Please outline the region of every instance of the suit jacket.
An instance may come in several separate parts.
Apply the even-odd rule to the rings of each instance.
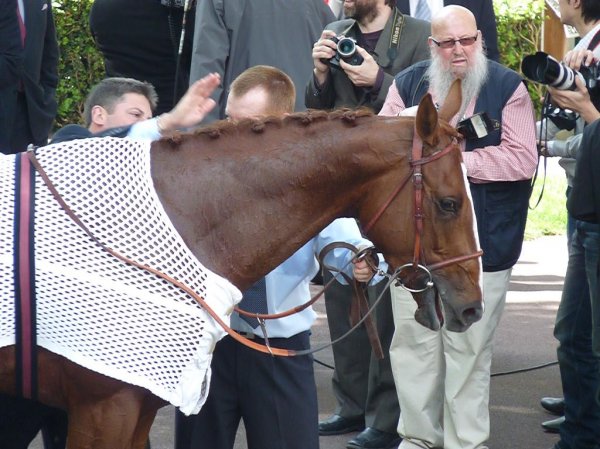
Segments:
[[[46,145],[57,110],[57,103],[55,97],[56,88],[58,83],[58,59],[59,55],[52,9],[52,0],[23,0],[24,4],[26,33],[23,68],[20,74],[27,106],[27,117],[21,118],[28,121],[34,145]],[[16,86],[6,93],[6,109],[9,115],[4,118],[4,123],[0,124],[0,129],[4,128],[9,130],[13,129],[17,108],[17,91]],[[15,149],[9,148],[9,152],[15,153]]]
[[[187,90],[189,82],[189,75],[193,38],[195,9],[190,10],[186,17],[186,27],[181,57],[177,57],[179,48],[183,14],[182,8],[164,6],[157,0],[95,0],[92,6],[89,19],[91,32],[104,58],[107,77],[127,77],[149,82],[154,86],[158,95],[158,104],[154,114],[168,112]],[[174,93],[176,82],[178,92]]]
[[[500,57],[498,49],[498,42],[496,24],[496,20],[492,0],[444,0],[444,6],[453,5],[457,5],[462,6],[468,9],[474,14],[478,28],[482,33],[486,46],[488,58],[499,62]],[[405,14],[410,14],[410,7],[409,0],[397,0],[397,8]]]
[[[377,113],[382,107],[395,75],[412,64],[429,58],[430,54],[427,39],[430,34],[430,23],[405,15],[398,46],[398,50],[393,61],[389,60],[388,50],[390,45],[393,29],[394,16],[392,12],[381,34],[375,48],[374,58],[384,71],[384,79],[380,89],[375,96],[366,88],[355,87],[343,70],[337,69],[330,70],[328,79],[319,91],[316,86],[312,75],[307,85],[305,95],[305,100],[307,108],[324,109],[334,109],[332,108],[366,106],[372,108]],[[325,28],[333,31],[338,35],[343,34],[348,37],[356,38],[360,31],[357,22],[353,19],[345,19],[328,24]]]
[[[4,152],[8,151],[9,144],[8,140],[10,127],[8,118],[12,116],[12,111],[10,107],[10,98],[15,95],[17,90],[19,77],[22,70],[23,56],[23,49],[21,43],[21,39],[16,10],[17,6],[17,0],[4,0],[0,2],[0,152]]]
[[[314,42],[318,40],[324,25],[334,20],[333,12],[322,0],[197,0],[194,40],[190,77],[190,81],[194,81],[212,72],[218,72],[222,78],[222,83],[213,94],[218,106],[212,110],[204,121],[206,123],[225,116],[226,97],[232,81],[244,70],[259,64],[277,67],[290,76],[296,87],[296,110],[304,110],[304,102],[302,88],[310,77],[313,64],[311,53]]]

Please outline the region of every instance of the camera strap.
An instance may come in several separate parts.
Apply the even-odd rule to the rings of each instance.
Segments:
[[[389,61],[387,66],[390,66],[397,57],[400,41],[400,37],[402,29],[404,25],[404,15],[400,13],[397,8],[394,8],[394,15],[391,34],[387,52],[387,56]]]
[[[587,49],[591,51],[594,51],[600,42],[600,31],[599,29],[591,40],[589,44]]]

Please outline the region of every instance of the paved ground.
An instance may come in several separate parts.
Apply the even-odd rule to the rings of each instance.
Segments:
[[[535,370],[512,374],[503,373],[547,364],[556,361],[556,343],[552,336],[552,329],[562,287],[567,258],[565,237],[545,237],[525,244],[521,258],[514,269],[505,314],[497,334],[492,372],[497,374],[492,379],[490,404],[492,429],[489,444],[490,449],[550,449],[558,437],[543,432],[540,427],[541,421],[551,418],[539,406],[540,396],[560,395],[560,380],[557,366],[553,365]],[[164,407],[159,413],[151,432],[152,449],[168,449],[173,447],[173,407]],[[315,367],[318,390],[320,418],[326,418],[333,410],[335,405],[330,386],[331,370],[316,363]],[[323,305],[320,301],[317,306],[319,317],[314,330],[314,346],[329,340],[326,317],[323,312]],[[343,449],[353,434],[337,437],[321,437],[320,445],[322,449]],[[332,355],[329,349],[317,354],[318,359],[327,364],[332,365]],[[241,428],[236,443],[235,449],[244,449],[246,446]],[[38,439],[32,449],[42,449]]]

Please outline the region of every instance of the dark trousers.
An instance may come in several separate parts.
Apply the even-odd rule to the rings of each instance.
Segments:
[[[21,91],[17,95],[16,111],[9,141],[10,145],[7,154],[13,154],[25,151],[28,145],[32,143],[39,146],[47,144],[44,142],[34,142],[31,131],[26,100],[25,96]]]
[[[216,345],[211,365],[212,375],[208,398],[198,415],[185,416],[178,411],[176,417],[175,449],[232,449],[241,418],[245,425],[248,449],[318,449],[318,408],[312,356],[280,357],[263,354],[247,347],[227,336]],[[273,347],[301,350],[309,348],[310,332],[306,331],[289,338],[271,338],[270,342]],[[262,339],[256,338],[257,342],[263,343]]]
[[[560,429],[560,440],[556,447],[562,449],[600,449],[600,407],[599,403],[600,387],[600,353],[597,348],[600,343],[600,299],[596,294],[598,283],[598,268],[600,248],[600,225],[575,220],[572,234],[569,239],[569,258],[562,296],[556,319],[554,334],[559,342],[557,352],[565,401],[565,422]]]
[[[12,396],[0,395],[0,446],[4,449],[26,449],[41,429],[45,449],[62,449],[66,448],[67,426],[67,415],[65,411],[44,405],[38,402]]]
[[[394,331],[394,325],[389,288],[385,293],[374,314],[377,329],[384,353],[384,359],[378,360],[373,353],[364,325],[360,326],[347,337],[332,347],[335,369],[332,380],[333,391],[338,404],[336,413],[346,418],[359,418],[364,417],[366,426],[390,433],[396,434],[400,411],[389,356],[389,349]],[[328,323],[332,340],[336,339],[347,332],[351,328],[349,315],[353,287],[334,282],[325,293],[325,301]],[[384,281],[378,285],[368,289],[370,303],[374,302],[385,285]],[[323,282],[327,283],[332,276],[329,272],[325,270]]]

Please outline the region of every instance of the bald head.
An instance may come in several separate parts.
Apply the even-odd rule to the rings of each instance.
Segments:
[[[471,11],[464,7],[456,5],[450,5],[441,9],[433,16],[431,24],[432,34],[434,38],[454,31],[464,34],[473,35],[477,30],[477,26],[475,18]]]

